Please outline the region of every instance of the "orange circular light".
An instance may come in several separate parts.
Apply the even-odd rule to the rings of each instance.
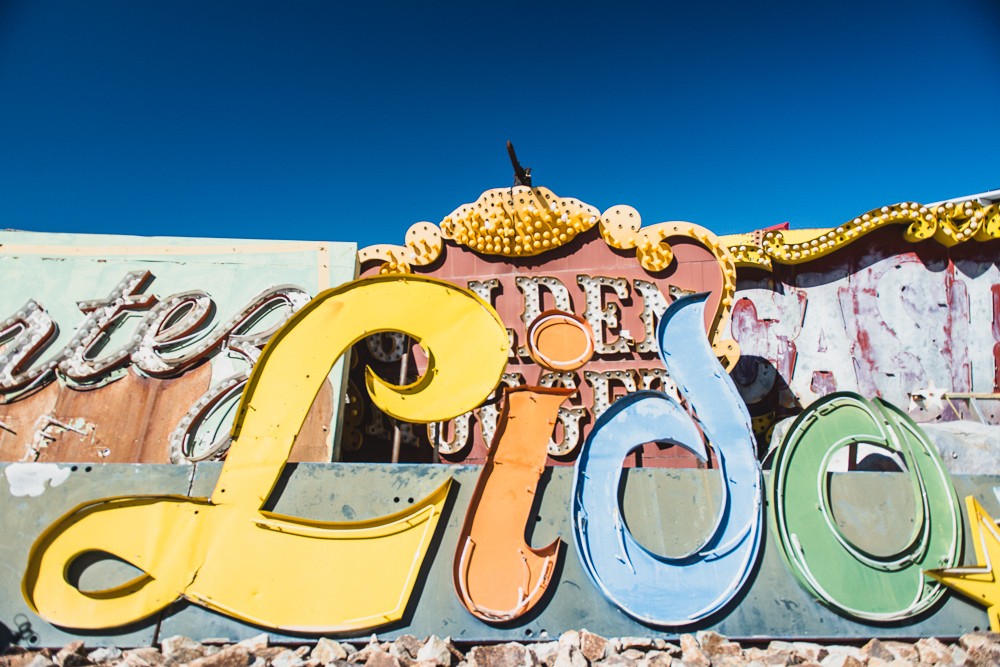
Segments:
[[[529,354],[534,361],[544,368],[556,371],[571,371],[580,368],[590,360],[594,351],[594,338],[589,323],[574,314],[552,309],[541,314],[530,325],[527,333]]]

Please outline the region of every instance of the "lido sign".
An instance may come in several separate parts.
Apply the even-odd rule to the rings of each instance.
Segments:
[[[993,629],[1000,630],[1000,589],[990,563],[1000,561],[1000,536],[993,521],[971,497],[968,502],[979,567],[961,568],[962,520],[955,490],[935,450],[912,421],[890,405],[847,394],[828,395],[800,416],[776,454],[770,487],[765,493],[747,410],[705,334],[705,294],[676,299],[661,317],[656,333],[661,358],[681,397],[641,390],[619,399],[597,419],[575,464],[571,498],[573,538],[583,568],[599,592],[624,613],[654,628],[697,627],[732,604],[751,579],[764,537],[765,494],[774,541],[795,578],[818,601],[845,616],[871,622],[899,622],[929,610],[951,585],[987,607]],[[246,385],[233,429],[233,443],[211,497],[137,496],[96,499],[75,508],[50,525],[33,544],[21,587],[30,609],[57,626],[90,630],[116,628],[150,617],[180,598],[265,628],[304,633],[349,632],[384,626],[402,618],[443,512],[451,480],[403,511],[363,521],[321,522],[264,510],[311,404],[336,360],[365,336],[378,332],[402,332],[420,344],[428,359],[427,371],[414,383],[397,387],[367,370],[364,384],[373,403],[395,419],[424,424],[451,419],[480,405],[497,387],[510,355],[508,332],[495,310],[476,294],[439,280],[410,274],[361,279],[320,294],[297,312],[268,342]],[[472,615],[489,624],[512,622],[535,608],[556,579],[552,574],[563,551],[560,540],[538,550],[525,544],[524,534],[545,462],[547,444],[561,404],[574,390],[531,386],[508,390],[494,442],[466,514],[454,562],[455,594]],[[674,444],[705,460],[714,455],[721,479],[722,503],[704,541],[689,553],[668,557],[650,551],[631,536],[618,497],[624,456],[649,441]],[[835,522],[825,479],[833,453],[858,441],[893,451],[905,464],[918,506],[913,531],[896,554],[871,554],[851,543]],[[594,351],[590,327],[570,313],[543,312],[526,332],[533,360],[556,372],[580,367]],[[142,570],[138,577],[107,590],[81,590],[68,574],[75,561],[94,552],[106,552]]]

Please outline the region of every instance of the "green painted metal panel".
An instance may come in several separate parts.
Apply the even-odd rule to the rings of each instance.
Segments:
[[[158,619],[153,618],[123,629],[113,636],[97,636],[54,626],[42,620],[29,610],[21,593],[21,582],[31,545],[38,536],[68,510],[94,499],[111,495],[188,494],[195,470],[190,466],[152,465],[82,465],[32,464],[36,466],[69,473],[65,480],[54,486],[49,482],[35,480],[35,492],[42,491],[36,496],[13,494],[26,492],[25,471],[16,472],[17,464],[0,466],[0,642],[21,631],[28,633],[22,644],[45,646],[61,646],[77,637],[85,637],[89,645],[148,645],[156,635]],[[81,585],[99,589],[104,582],[102,575],[118,574],[120,570],[96,568],[94,572],[84,571],[81,575]]]

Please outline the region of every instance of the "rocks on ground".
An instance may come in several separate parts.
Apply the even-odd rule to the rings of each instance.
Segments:
[[[779,641],[745,647],[711,630],[681,635],[677,645],[659,638],[637,637],[604,638],[585,629],[567,631],[555,641],[522,644],[514,642],[469,646],[464,653],[449,638],[402,636],[390,641],[381,641],[374,635],[363,647],[322,637],[314,643],[296,646],[272,645],[266,633],[234,644],[202,643],[180,635],[162,640],[160,646],[125,649],[114,647],[89,647],[80,639],[58,649],[29,650],[15,647],[0,655],[0,667],[83,667],[92,665],[120,667],[297,667],[522,667],[761,667],[784,666],[813,667],[896,667],[905,665],[986,667],[1000,664],[1000,632],[975,632],[962,636],[957,643],[947,643],[933,637],[910,642],[874,639],[861,646]]]

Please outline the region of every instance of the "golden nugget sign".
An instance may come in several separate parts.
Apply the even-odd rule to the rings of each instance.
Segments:
[[[558,424],[547,446],[553,463],[573,461],[596,419],[621,395],[642,390],[677,391],[659,361],[655,326],[671,301],[684,294],[709,292],[703,328],[724,366],[730,369],[739,356],[736,344],[723,338],[732,304],[737,274],[729,252],[710,231],[690,223],[672,222],[643,227],[638,212],[628,206],[616,206],[604,213],[575,199],[558,197],[546,188],[521,186],[485,192],[477,201],[459,208],[438,225],[418,223],[408,231],[405,246],[374,246],[360,251],[359,258],[366,273],[418,272],[466,287],[496,308],[506,326],[510,350],[502,384],[509,387],[531,384],[577,390],[558,412]],[[447,462],[482,462],[496,433],[499,408],[497,397],[443,425],[433,424],[425,430],[402,424],[403,460],[431,460],[433,447]],[[534,363],[526,343],[527,328],[543,311],[553,309],[573,313],[587,321],[595,336],[593,359],[576,371],[548,370]],[[388,451],[394,428],[373,405],[350,423],[344,439],[348,459],[373,460]],[[400,334],[369,338],[356,352],[362,361],[355,370],[370,364],[387,377],[398,377],[401,358],[410,351]],[[690,466],[695,463],[689,454],[650,447],[636,454],[647,465],[667,459]],[[409,377],[417,377],[421,358],[408,365]]]

